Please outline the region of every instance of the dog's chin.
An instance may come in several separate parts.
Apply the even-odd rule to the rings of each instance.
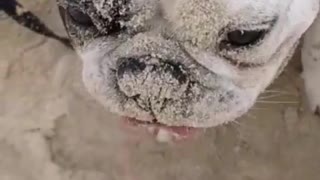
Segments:
[[[131,113],[118,112],[118,114],[122,114],[121,122],[126,126],[124,127],[134,130],[140,134],[142,133],[145,135],[141,137],[152,137],[161,142],[174,142],[189,141],[194,139],[200,135],[208,129],[231,122],[238,118],[247,112],[247,110],[252,106],[241,106],[239,102],[238,110],[236,107],[229,107],[230,109],[219,112],[215,108],[217,107],[212,107],[210,112],[214,112],[204,119],[199,114],[204,114],[208,112],[206,110],[210,111],[210,107],[203,108],[203,111],[196,112],[190,113],[199,115],[188,117],[179,117],[174,120],[169,117],[162,114],[145,114],[139,113],[129,114]],[[163,119],[158,119],[154,117],[167,117]],[[130,108],[131,111],[134,108]]]

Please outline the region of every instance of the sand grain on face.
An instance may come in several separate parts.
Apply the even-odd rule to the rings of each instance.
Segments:
[[[312,18],[307,21],[299,19],[292,23],[288,21],[285,14],[277,14],[278,9],[274,10],[274,6],[280,9],[285,9],[291,5],[273,1],[264,2],[266,8],[262,8],[261,3],[254,1],[242,2],[243,8],[238,9],[239,17],[235,17],[236,12],[227,5],[235,3],[234,1],[225,2],[221,0],[207,1],[174,1],[171,9],[165,10],[167,5],[155,2],[142,5],[140,1],[122,1],[116,2],[111,0],[98,2],[81,1],[78,8],[83,9],[91,18],[96,28],[89,27],[84,30],[78,24],[66,19],[67,30],[72,39],[76,42],[75,47],[85,63],[83,67],[83,77],[85,85],[91,94],[108,109],[120,115],[141,120],[155,119],[162,124],[178,126],[205,127],[212,127],[232,121],[243,115],[252,107],[257,97],[273,80],[280,67],[289,57],[304,30],[312,23]],[[159,68],[163,63],[180,65],[185,67],[190,82],[180,85],[172,81],[176,70],[169,74],[166,68]],[[255,42],[239,46],[234,43],[228,35],[232,32],[243,32],[245,36],[258,32],[258,37],[254,37]],[[306,19],[315,15],[316,11],[309,9],[313,1],[309,0],[306,7],[298,7],[293,2],[288,16],[294,16],[302,11],[309,12],[304,14]],[[123,71],[121,65],[139,69],[129,73]],[[126,2],[136,7],[135,11],[130,8],[124,14],[122,9],[127,7]],[[140,31],[134,31],[127,22],[132,22],[133,27],[136,25],[141,27]],[[135,17],[147,18],[142,22],[132,21]],[[105,18],[104,8],[108,10],[110,17]],[[125,65],[121,61],[126,58],[130,65]],[[168,93],[168,97],[163,98],[162,92]],[[110,49],[110,44],[116,44],[115,48]],[[152,59],[142,58],[150,55]],[[155,12],[150,16],[149,11]],[[282,28],[286,23],[288,27]]]
[[[177,32],[176,36],[181,40],[190,42],[197,47],[203,49],[212,48],[215,44],[217,39],[215,38],[222,27],[226,26],[227,21],[228,21],[227,17],[223,16],[226,4],[221,3],[223,2],[211,1],[204,1],[190,0],[186,1],[178,0],[174,2],[175,12],[169,12],[169,15],[174,31],[178,31]]]
[[[82,84],[81,75],[81,61],[72,56],[61,43],[48,39],[43,45],[24,53],[20,53],[24,48],[37,43],[41,37],[19,26],[9,19],[0,20],[1,33],[6,32],[0,40],[1,68],[10,65],[10,74],[0,81],[0,180],[140,180],[193,180],[197,179],[206,180],[218,179],[222,180],[241,179],[268,180],[272,179],[291,180],[318,180],[320,176],[319,170],[320,154],[320,131],[319,118],[297,104],[302,98],[298,87],[303,87],[296,68],[300,64],[293,60],[287,69],[266,93],[262,94],[261,100],[246,117],[228,125],[209,130],[197,140],[174,145],[158,144],[151,138],[147,136],[140,137],[130,134],[119,127],[117,117],[108,112],[91,98]],[[53,1],[37,0],[21,0],[20,2],[41,16],[49,26],[58,32],[62,29],[60,21]],[[160,139],[166,140],[165,132]]]

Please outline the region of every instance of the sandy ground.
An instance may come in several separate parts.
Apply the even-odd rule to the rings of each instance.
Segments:
[[[116,121],[117,117],[107,112],[88,95],[81,82],[81,62],[72,52],[56,41],[44,38],[18,25],[1,15],[0,28],[0,180],[199,180],[272,180],[299,180],[303,179],[312,180],[320,180],[320,118],[311,114],[305,104],[299,73],[300,66],[297,57],[267,92],[263,94],[257,104],[250,113],[236,122],[209,130],[195,140],[176,144],[161,144],[148,137],[140,138],[136,136],[128,136]],[[61,35],[65,34],[57,13],[54,1],[44,0],[22,0],[21,3],[38,15],[57,33]]]

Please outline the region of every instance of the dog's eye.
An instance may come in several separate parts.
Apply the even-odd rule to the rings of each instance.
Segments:
[[[232,31],[227,34],[227,38],[225,41],[230,45],[234,47],[241,47],[253,45],[263,38],[266,32],[265,30],[248,31],[244,30],[234,30],[236,31]]]
[[[67,11],[74,22],[80,25],[85,26],[87,27],[92,26],[94,25],[89,15],[83,12],[79,9],[74,7],[69,7],[67,10]]]

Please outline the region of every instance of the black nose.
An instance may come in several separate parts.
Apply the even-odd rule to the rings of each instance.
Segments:
[[[118,67],[117,75],[119,79],[123,78],[124,74],[129,74],[135,76],[136,76],[145,70],[147,66],[145,62],[149,59],[145,57],[140,57],[142,58],[125,58],[119,59],[120,64]],[[181,64],[173,63],[169,61],[160,61],[159,63],[155,64],[148,64],[148,67],[152,67],[152,71],[157,71],[161,73],[167,73],[171,74],[173,78],[177,79],[181,84],[185,83],[187,80],[187,76],[184,70],[183,69]]]
[[[120,62],[120,64],[118,68],[117,74],[118,78],[122,78],[124,74],[128,73],[129,74],[136,75],[140,73],[146,68],[146,64],[142,62],[141,62],[136,58],[124,58],[119,60]]]
[[[148,105],[147,109],[150,109],[150,99],[158,100],[152,104],[156,106],[154,103],[160,103],[170,99],[178,99],[184,96],[185,94],[190,80],[189,79],[187,71],[181,64],[175,63],[172,61],[165,60],[148,56],[143,57],[119,59],[119,63],[117,71],[117,82],[119,89],[122,93],[128,97],[138,97],[140,104],[146,104]]]

